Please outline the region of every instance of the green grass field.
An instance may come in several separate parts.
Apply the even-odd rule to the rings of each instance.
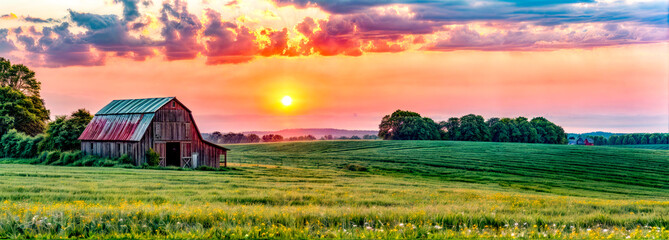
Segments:
[[[646,145],[609,145],[612,147],[633,148],[642,149],[661,150],[669,150],[669,144],[648,144]]]
[[[484,238],[511,239],[515,238],[586,239],[608,238],[669,239],[669,151],[604,147],[529,144],[408,141],[318,141],[268,144],[230,145],[229,160],[232,170],[215,172],[4,164],[0,166],[0,238],[193,238],[232,238],[354,238],[369,239],[424,238],[439,239]]]

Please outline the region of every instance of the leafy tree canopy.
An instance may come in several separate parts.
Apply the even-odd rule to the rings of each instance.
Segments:
[[[440,126],[431,119],[422,117],[418,113],[407,111],[398,110],[389,115],[384,116],[379,126],[379,137],[386,140],[437,140],[441,139]]]
[[[83,132],[86,127],[93,117],[86,109],[79,109],[71,114],[70,117],[62,116],[57,117],[55,121],[50,122],[47,127],[46,136],[40,146],[40,150],[62,150],[60,151],[76,150],[80,148],[80,142],[78,138]]]
[[[0,134],[4,134],[9,129],[13,128],[19,131],[33,136],[43,132],[45,128],[46,122],[49,118],[49,111],[45,108],[43,100],[37,95],[28,96],[17,90],[11,87],[0,87],[0,130]]]
[[[10,87],[28,96],[38,96],[40,90],[41,84],[35,77],[35,72],[31,70],[26,66],[22,64],[13,64],[8,60],[4,58],[0,57],[0,87]]]

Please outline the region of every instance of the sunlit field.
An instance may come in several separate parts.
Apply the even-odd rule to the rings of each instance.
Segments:
[[[565,146],[533,144],[397,141],[320,141],[291,143],[230,145],[229,160],[231,168],[225,171],[186,171],[6,164],[0,165],[0,238],[198,238],[202,239],[219,238],[352,238],[365,239],[428,238],[477,238],[494,237],[498,239],[528,238],[561,239],[669,239],[669,151],[585,146]]]

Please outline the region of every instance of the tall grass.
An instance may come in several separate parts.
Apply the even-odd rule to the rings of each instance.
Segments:
[[[569,184],[579,179],[570,175],[558,180],[547,170],[532,174],[510,176],[504,169],[489,162],[488,155],[502,155],[494,150],[475,153],[471,149],[488,147],[483,143],[434,145],[430,142],[339,142],[340,149],[330,146],[331,142],[293,144],[241,145],[229,153],[229,161],[244,157],[248,162],[226,171],[164,171],[160,170],[6,164],[0,165],[0,238],[176,238],[203,239],[292,238],[401,239],[428,238],[434,239],[493,238],[595,239],[600,238],[669,239],[669,198],[662,187],[643,186],[632,182],[627,184],[605,178],[600,186],[593,185],[585,190]],[[562,171],[545,159],[560,159],[549,156],[558,150],[568,154],[570,149],[533,148],[523,144],[503,144],[495,148],[509,151],[507,159],[534,158],[537,164],[527,164],[519,160],[512,166]],[[647,150],[603,148],[595,161],[608,154],[609,159],[605,163],[630,159],[637,162],[645,161],[661,168],[660,152]],[[450,160],[467,161],[468,168],[475,169],[481,166],[500,168],[497,172],[458,169],[449,176],[443,168]],[[293,160],[303,164],[274,164],[257,160],[260,166],[248,163],[255,157],[271,157],[276,160]],[[583,157],[581,171],[593,175],[600,171],[588,163],[592,158]],[[631,176],[654,171],[641,166],[627,168]],[[399,165],[422,166],[422,171],[402,171]],[[609,190],[613,186],[629,187],[628,194]],[[655,180],[647,176],[645,182],[661,181],[667,178],[658,174]],[[551,183],[551,191],[546,191],[536,182]],[[419,155],[424,155],[428,164],[420,165]],[[576,160],[562,159],[573,168]],[[461,181],[466,174],[475,180]],[[578,151],[593,151],[597,149],[577,148]],[[586,186],[593,180],[583,177]],[[351,166],[343,164],[349,157]],[[514,151],[524,153],[511,157]],[[655,169],[659,174],[667,169]],[[509,148],[527,148],[522,151]]]

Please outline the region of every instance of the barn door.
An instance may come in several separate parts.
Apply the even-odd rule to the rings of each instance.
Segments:
[[[165,165],[166,167],[166,157],[165,159],[166,153],[166,144],[164,143],[155,143],[154,146],[154,150],[159,156],[160,161],[159,165],[164,167]]]
[[[181,153],[182,165],[184,168],[189,167],[187,168],[191,168],[195,167],[193,163],[191,152],[191,143],[187,142],[183,142],[182,144],[181,142]]]

